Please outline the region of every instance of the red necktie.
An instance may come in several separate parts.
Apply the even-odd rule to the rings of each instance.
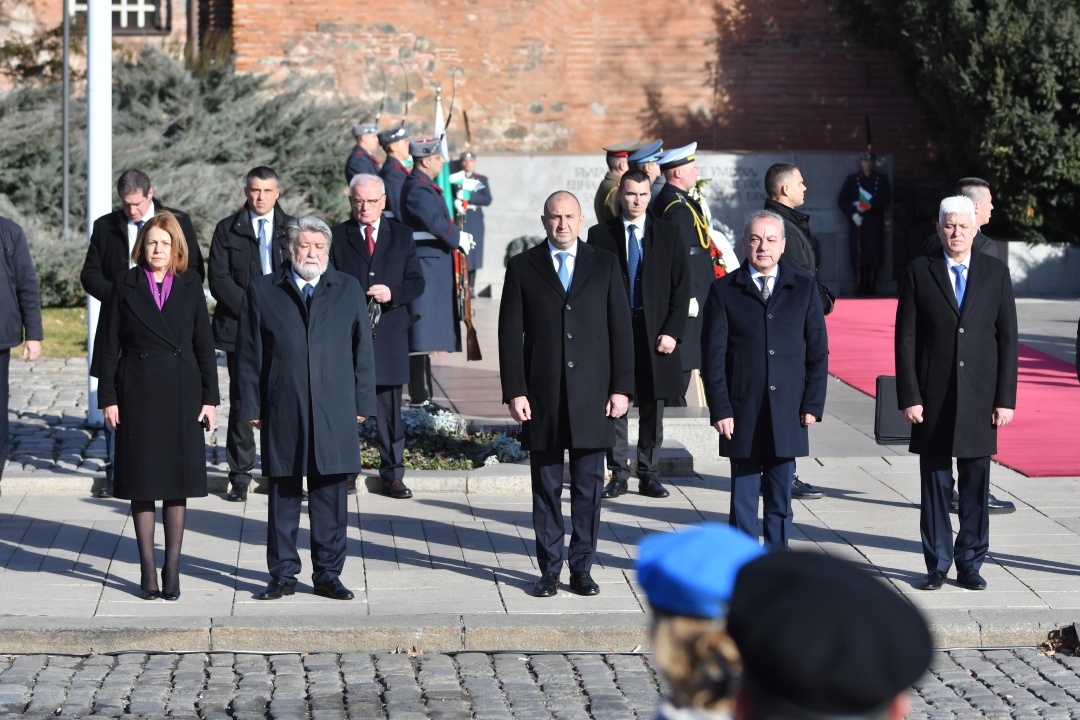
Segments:
[[[375,246],[375,240],[372,226],[369,225],[365,227],[367,247],[369,253],[369,257],[373,257]]]

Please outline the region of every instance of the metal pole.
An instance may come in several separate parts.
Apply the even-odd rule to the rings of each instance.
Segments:
[[[88,241],[95,219],[111,212],[112,155],[112,4],[107,2],[88,2],[87,7],[87,145],[88,154],[87,175],[87,235]],[[88,301],[88,354],[92,359],[99,308],[99,302],[91,297]],[[97,380],[89,376],[88,420],[93,424],[102,424],[103,412],[97,408]]]
[[[69,176],[70,164],[69,117],[70,109],[69,103],[70,89],[70,18],[68,0],[63,1],[63,43],[62,96],[62,239],[66,242],[70,237],[69,215],[70,211],[70,180]]]
[[[194,65],[197,56],[198,48],[198,29],[197,6],[196,0],[187,0],[186,7],[186,18],[187,26],[186,39],[187,43],[186,56],[190,67]]]

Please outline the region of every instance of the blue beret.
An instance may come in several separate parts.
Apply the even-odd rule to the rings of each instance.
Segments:
[[[628,158],[628,164],[638,166],[642,166],[648,163],[657,161],[662,152],[663,144],[663,140],[659,139],[643,146],[631,154]]]
[[[640,541],[636,565],[639,584],[643,587],[650,603],[655,609],[674,614],[704,618],[718,619],[724,617],[739,569],[746,563],[765,553],[757,540],[727,525],[707,523],[679,532],[648,535]]]

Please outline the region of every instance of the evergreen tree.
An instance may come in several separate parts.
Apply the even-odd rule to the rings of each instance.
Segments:
[[[839,0],[839,7],[860,40],[872,46],[892,48],[902,58],[909,83],[925,110],[931,132],[950,180],[969,175],[981,176],[992,184],[995,232],[1034,241],[1080,241],[1080,194],[1080,15],[1076,0]]]

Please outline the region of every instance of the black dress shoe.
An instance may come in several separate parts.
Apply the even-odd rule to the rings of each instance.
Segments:
[[[383,491],[385,495],[395,499],[407,499],[413,496],[412,491],[406,486],[402,480],[383,481]]]
[[[341,583],[339,579],[335,579],[329,583],[314,585],[314,593],[317,595],[337,600],[350,600],[354,598],[354,594]]]
[[[935,570],[928,573],[923,577],[919,585],[919,590],[937,590],[941,588],[944,583],[946,576],[945,572]]]
[[[654,477],[649,477],[639,480],[639,494],[654,498],[661,498],[668,497],[671,493]]]
[[[166,592],[162,591],[160,595],[163,600],[170,601],[175,601],[179,600],[181,593],[179,589],[171,592]]]
[[[1015,512],[1016,508],[1013,502],[998,499],[991,494],[989,494],[988,507],[989,514],[1007,514]]]
[[[101,499],[113,498],[114,487],[112,482],[105,481],[95,494],[95,497]]]
[[[226,497],[227,500],[231,502],[246,502],[248,494],[248,487],[239,483],[233,482],[230,490]]]
[[[257,599],[262,600],[272,600],[279,599],[284,596],[295,594],[295,586],[284,579],[279,578],[272,580],[261,593],[257,595]]]
[[[534,586],[532,593],[535,597],[551,597],[557,595],[559,580],[559,573],[544,572],[539,580]]]
[[[605,486],[600,497],[609,499],[616,498],[628,491],[628,481],[617,479],[613,479]]]
[[[987,586],[986,582],[975,569],[962,570],[958,572],[957,581],[960,586],[966,589],[973,590],[984,590]]]
[[[569,585],[572,592],[584,596],[593,596],[599,594],[600,590],[599,586],[591,577],[590,572],[572,572],[570,576],[570,581]]]
[[[139,598],[143,600],[157,600],[160,596],[160,592],[157,590],[147,590],[140,587]]]
[[[812,499],[819,499],[824,496],[824,492],[816,489],[812,486],[802,481],[796,476],[792,484],[792,498],[805,500]]]

